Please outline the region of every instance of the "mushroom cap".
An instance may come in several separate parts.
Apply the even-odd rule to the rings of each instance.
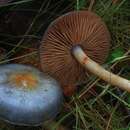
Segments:
[[[72,50],[76,45],[80,45],[81,47],[90,58],[99,63],[102,64],[105,60],[108,54],[110,45],[110,35],[108,30],[105,24],[99,16],[98,16],[94,13],[87,11],[74,11],[69,13],[68,13],[58,18],[53,22],[52,22],[45,33],[41,42],[40,51],[40,59],[42,70],[46,73],[57,79],[61,84],[63,86],[72,85],[72,86],[76,85],[85,80],[87,74],[85,70],[75,59],[72,54]]]
[[[18,125],[29,126],[34,126],[39,125],[45,121],[49,120],[55,117],[59,111],[61,107],[63,96],[62,97],[62,92],[60,88],[58,83],[52,78],[43,74],[43,73],[36,69],[32,67],[18,64],[8,64],[6,65],[1,65],[0,68],[0,119],[1,119],[8,122],[12,124]]]

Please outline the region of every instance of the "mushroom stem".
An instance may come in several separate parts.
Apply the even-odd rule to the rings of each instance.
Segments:
[[[97,63],[95,62],[86,55],[80,46],[76,46],[72,49],[72,53],[76,59],[81,65],[85,67],[85,69],[89,70],[89,71],[97,76],[98,76],[105,81],[111,84],[120,88],[129,92],[130,92],[130,81],[121,77],[110,72],[106,70],[101,66]]]

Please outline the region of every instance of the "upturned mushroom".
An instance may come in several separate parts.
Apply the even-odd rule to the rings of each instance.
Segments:
[[[40,52],[40,57],[42,70],[46,73],[57,79],[61,84],[63,86],[72,85],[72,86],[85,79],[87,73],[92,73],[111,84],[129,92],[130,92],[130,81],[127,80],[106,70],[101,66],[98,64],[102,64],[105,60],[109,52],[110,44],[110,40],[111,40],[109,32],[105,24],[101,18],[94,13],[87,11],[75,11],[68,13],[58,18],[53,22],[51,24],[48,28],[43,37],[43,40],[41,41]]]
[[[26,65],[14,64],[9,64],[5,65],[1,65],[0,68],[0,119],[8,122],[12,124],[26,126],[34,126],[39,125],[48,120],[52,119],[56,116],[59,111],[61,107],[63,96],[62,98],[62,93],[61,88],[60,88],[58,83],[52,78],[43,74],[43,73],[32,67]]]

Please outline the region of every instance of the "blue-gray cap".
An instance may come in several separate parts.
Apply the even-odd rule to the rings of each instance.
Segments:
[[[0,119],[16,125],[21,125],[34,126],[39,125],[46,121],[54,118],[59,112],[62,104],[63,98],[62,91],[57,81],[50,77],[44,74],[38,70],[36,68],[24,65],[16,64],[8,64],[6,65],[1,65],[0,68]]]

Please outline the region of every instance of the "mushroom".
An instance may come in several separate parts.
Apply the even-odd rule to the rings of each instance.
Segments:
[[[62,102],[63,98],[61,89],[58,84],[57,81],[50,77],[44,74],[35,68],[34,68],[30,66],[17,64],[8,64],[6,65],[1,65],[0,68],[0,119],[1,119],[8,122],[12,124],[26,126],[36,126],[41,124],[46,121],[54,118],[58,113],[61,107]]]
[[[129,81],[114,74],[106,70],[101,66],[98,64],[102,64],[105,60],[109,52],[110,44],[110,35],[108,30],[105,24],[100,17],[96,15],[96,14],[89,11],[74,11],[66,14],[56,19],[48,28],[43,37],[43,39],[40,48],[40,56],[42,71],[56,78],[60,82],[62,86],[66,86],[68,84],[73,86],[82,81],[86,78],[87,74],[88,73],[92,73],[111,84],[119,87],[120,88],[130,92],[130,81]]]

